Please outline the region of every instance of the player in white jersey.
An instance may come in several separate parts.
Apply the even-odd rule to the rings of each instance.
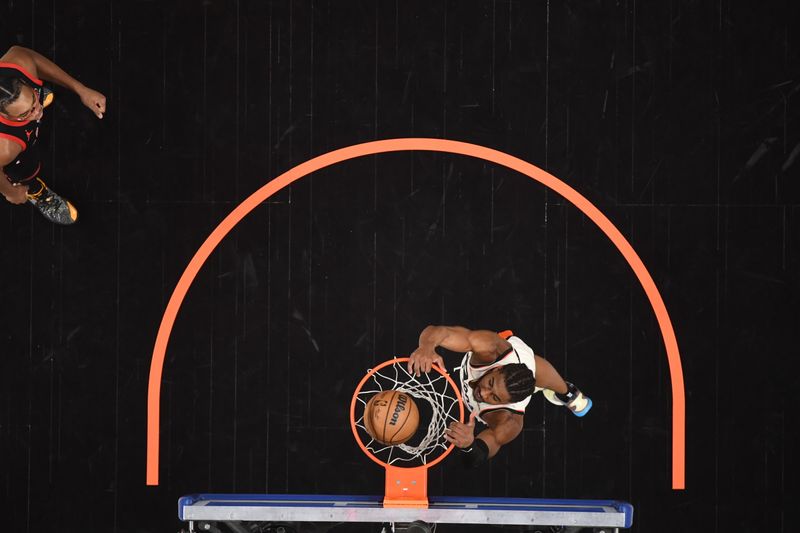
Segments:
[[[522,430],[524,411],[534,393],[541,391],[549,402],[568,408],[575,416],[584,416],[592,406],[592,401],[572,384],[565,381],[547,360],[535,354],[532,349],[510,331],[500,333],[484,330],[471,330],[458,326],[428,326],[421,333],[418,347],[410,356],[408,371],[415,375],[430,371],[434,364],[446,369],[443,359],[435,350],[440,346],[451,351],[466,352],[460,368],[463,396],[471,415],[467,424],[452,422],[444,437],[467,453],[467,465],[475,466],[494,456],[501,447],[516,438]],[[487,429],[474,436],[475,418],[487,425]]]

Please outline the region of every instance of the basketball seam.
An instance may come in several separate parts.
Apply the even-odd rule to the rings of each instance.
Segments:
[[[392,442],[394,441],[394,437],[400,432],[410,417],[412,409],[406,408],[407,411],[406,416],[402,424],[397,429],[390,440],[388,441]],[[401,393],[408,397],[409,403],[414,401],[411,396],[404,393]],[[404,439],[407,440],[409,439]]]
[[[374,430],[371,419],[372,413],[372,402],[375,396],[373,396],[365,405],[365,410],[363,418],[364,424],[364,428],[370,437],[375,438],[373,434]]]
[[[398,392],[394,389],[392,397],[389,401],[387,405],[387,409],[386,414],[384,418],[383,430],[381,433],[382,439],[380,439],[383,443],[388,443],[388,440],[386,438],[386,426],[390,417],[389,408],[393,403],[396,396]]]

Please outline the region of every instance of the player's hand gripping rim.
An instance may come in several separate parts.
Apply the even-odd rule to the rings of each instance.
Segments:
[[[434,363],[446,372],[446,368],[442,357],[433,351],[425,352],[420,349],[416,349],[410,356],[408,364],[408,372],[418,378],[423,373],[429,373],[433,368]]]

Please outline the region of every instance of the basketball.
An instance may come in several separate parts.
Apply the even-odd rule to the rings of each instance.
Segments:
[[[367,402],[364,417],[364,424],[367,431],[372,437],[383,444],[392,445],[402,444],[410,439],[416,431],[419,423],[419,412],[416,404],[410,395],[396,390],[387,390],[376,394]]]

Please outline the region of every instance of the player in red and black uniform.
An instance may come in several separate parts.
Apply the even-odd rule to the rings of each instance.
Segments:
[[[70,89],[78,95],[82,101],[98,118],[102,118],[105,111],[106,100],[104,95],[83,85],[45,57],[32,50],[14,45],[0,59],[0,169],[0,192],[12,204],[32,203],[47,219],[60,224],[73,224],[79,215],[73,205],[49,189],[40,177],[41,163],[38,147],[39,124],[45,108],[53,100],[53,93],[44,86],[43,80],[55,83]]]

